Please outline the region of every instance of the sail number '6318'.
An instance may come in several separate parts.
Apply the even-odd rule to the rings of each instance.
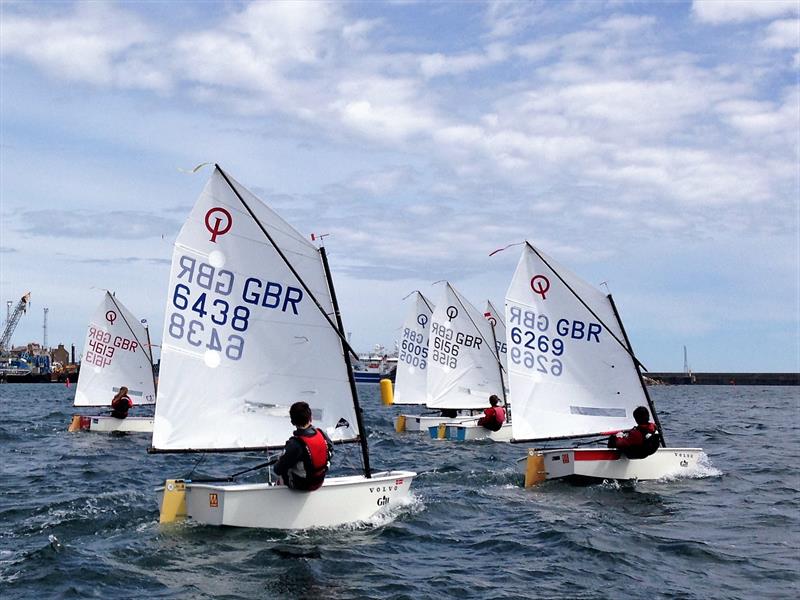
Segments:
[[[298,315],[303,293],[301,289],[272,281],[263,281],[255,277],[247,277],[241,287],[241,292],[237,290],[238,279],[232,271],[221,269],[187,256],[181,256],[178,262],[178,270],[171,300],[172,306],[177,310],[170,314],[167,329],[168,335],[177,340],[185,339],[190,346],[222,352],[228,359],[235,361],[242,359],[245,346],[245,336],[251,321],[251,311],[260,308],[276,310],[292,315]],[[234,332],[226,334],[225,328],[230,328]]]

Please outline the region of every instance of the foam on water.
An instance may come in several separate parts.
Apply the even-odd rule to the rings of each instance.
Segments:
[[[683,479],[701,479],[713,477],[719,477],[723,476],[723,472],[712,465],[711,460],[705,452],[702,452],[699,457],[697,463],[688,468],[676,473],[668,475],[657,480],[663,482],[668,482]]]

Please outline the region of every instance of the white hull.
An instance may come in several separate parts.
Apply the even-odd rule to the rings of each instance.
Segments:
[[[526,487],[543,480],[570,477],[578,477],[602,480],[655,480],[687,474],[697,468],[698,462],[703,452],[698,448],[660,448],[655,454],[643,459],[628,459],[617,450],[598,448],[569,448],[548,450],[529,449],[527,457],[518,460],[518,468],[526,477]]]
[[[447,425],[473,424],[476,423],[479,417],[467,415],[459,417],[450,418],[434,415],[402,414],[395,417],[394,425],[397,432],[427,432],[429,428],[443,423]]]
[[[446,439],[456,441],[465,441],[488,440],[499,442],[509,442],[512,438],[512,427],[510,422],[504,423],[500,430],[495,432],[478,425],[477,426],[477,419],[471,423],[465,424],[459,424],[431,427],[428,430],[432,439]]]
[[[269,484],[199,483],[185,482],[185,513],[176,515],[206,525],[222,525],[240,527],[293,530],[320,527],[332,527],[365,521],[379,513],[402,504],[409,495],[411,482],[417,473],[406,471],[374,473],[371,479],[360,476],[327,478],[321,488],[312,492],[297,492],[283,486]],[[162,513],[162,522],[166,520],[164,513],[164,486],[156,490]]]
[[[82,430],[96,432],[122,432],[153,433],[154,417],[128,417],[124,419],[119,419],[108,416],[90,416],[74,415],[68,431],[77,431]]]

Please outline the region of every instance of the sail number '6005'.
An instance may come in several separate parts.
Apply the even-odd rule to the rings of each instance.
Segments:
[[[512,344],[510,355],[513,363],[538,372],[559,377],[563,373],[564,365],[561,359],[566,349],[564,339],[600,343],[599,335],[602,331],[600,324],[591,322],[585,323],[579,320],[558,319],[555,324],[555,335],[550,335],[551,318],[544,314],[539,314],[514,306],[509,306],[509,325],[515,325],[509,330]]]
[[[303,290],[272,281],[263,281],[256,277],[246,277],[240,291],[236,288],[239,281],[232,271],[221,269],[187,256],[181,256],[177,263],[180,268],[176,276],[177,282],[172,293],[172,306],[176,309],[169,317],[167,332],[173,339],[184,340],[191,346],[222,352],[229,360],[239,361],[244,353],[246,333],[250,324],[252,311],[262,308],[276,310],[295,315],[299,314],[298,306],[303,298]],[[226,328],[232,329],[234,333],[227,333]]]
[[[404,328],[399,360],[413,366],[424,370],[427,366],[428,349],[424,334],[409,328]]]

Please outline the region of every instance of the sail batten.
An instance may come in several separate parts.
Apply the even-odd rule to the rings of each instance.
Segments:
[[[531,245],[526,243],[506,297],[506,315],[510,400],[514,408],[513,433],[515,440],[540,440],[590,436],[631,427],[633,408],[647,403],[630,350],[620,341],[624,336],[609,298],[599,290],[586,282]]]
[[[240,184],[217,167],[197,201],[174,246],[163,338],[161,371],[152,445],[155,451],[245,451],[281,447],[294,430],[288,419],[289,406],[302,399],[313,407],[315,425],[325,430],[333,441],[356,441],[359,432],[340,333],[329,317],[335,312],[320,253],[307,239]]]
[[[146,328],[127,308],[107,291],[105,296],[93,314],[88,327],[74,401],[74,406],[110,406],[114,396],[122,386],[128,387],[128,395],[135,404],[153,404],[156,398],[154,385],[151,349],[148,345]]]

